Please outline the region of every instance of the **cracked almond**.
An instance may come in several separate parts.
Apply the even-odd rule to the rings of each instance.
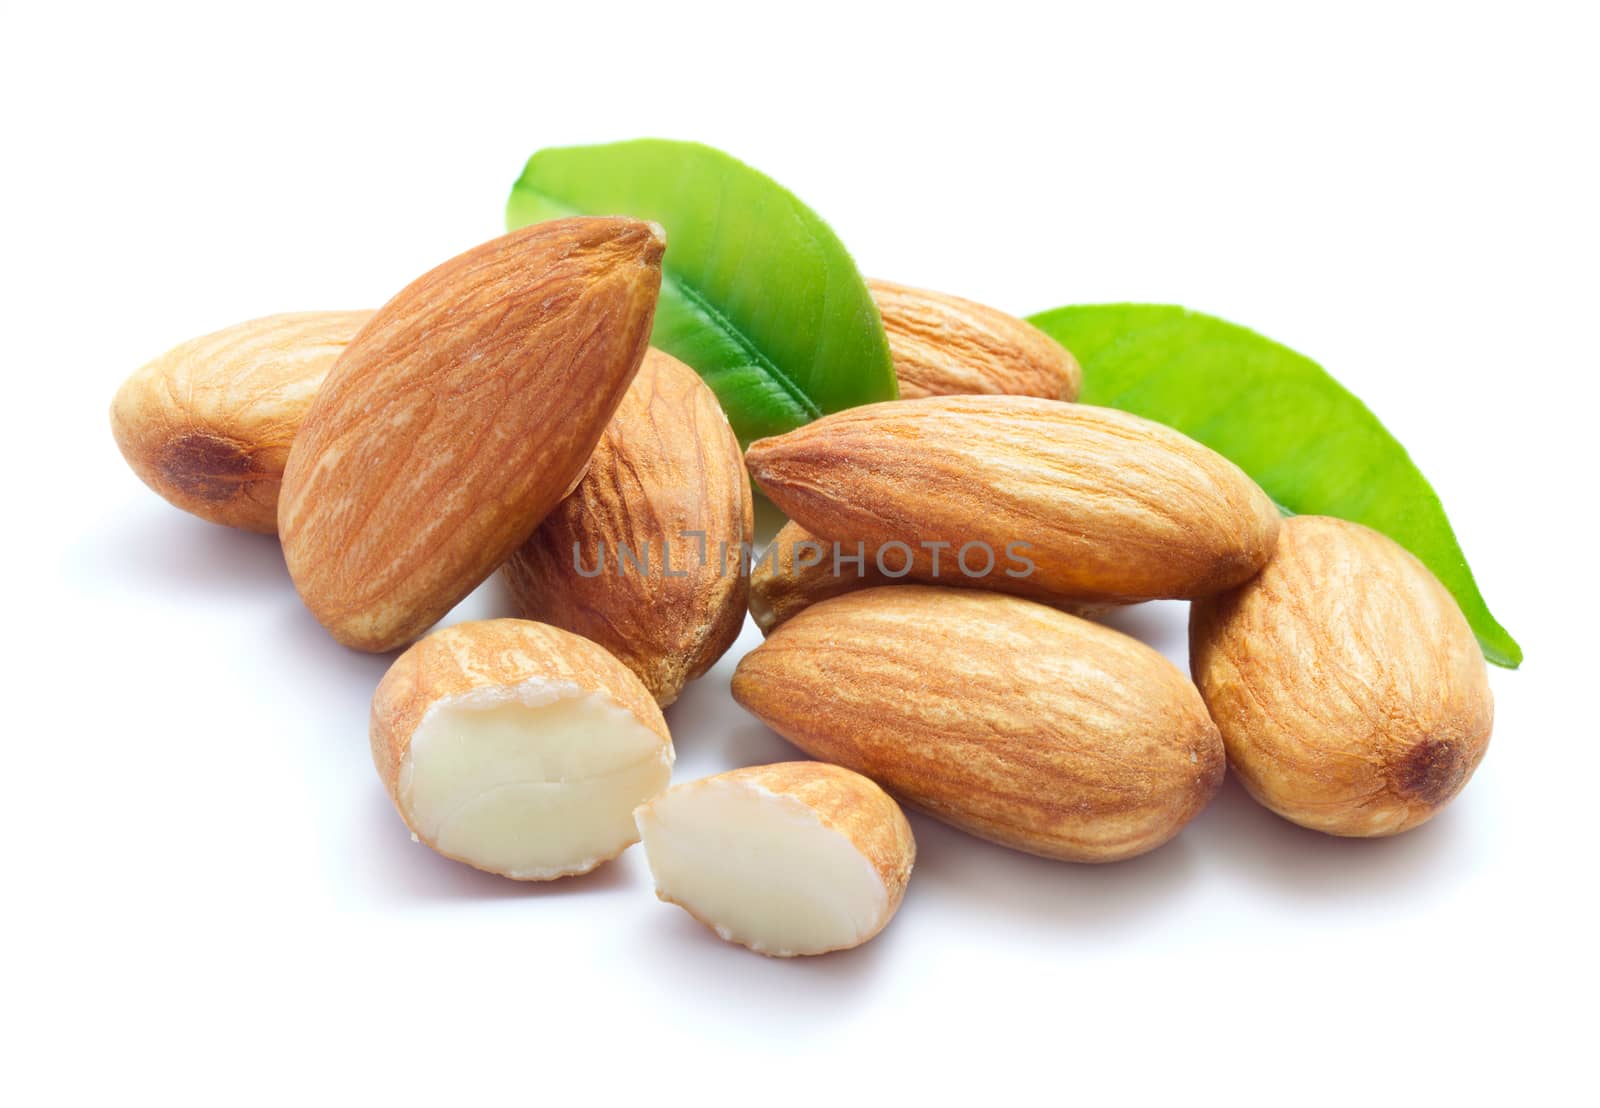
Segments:
[[[677,786],[637,810],[636,817],[659,899],[682,907],[725,940],[773,957],[815,955],[859,946],[880,932],[899,907],[916,857],[911,828],[896,802],[868,778],[835,765],[802,761],[744,768]]]
[[[375,765],[386,790],[415,838],[446,857],[517,880],[541,881],[588,872],[638,840],[632,810],[666,788],[674,758],[670,735],[654,699],[628,669],[598,645],[566,631],[527,621],[502,619],[458,624],[430,634],[401,655],[381,681],[372,703],[370,738]]]

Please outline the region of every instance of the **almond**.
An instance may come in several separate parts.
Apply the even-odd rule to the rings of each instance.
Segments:
[[[785,622],[739,663],[731,685],[735,700],[807,754],[863,773],[909,804],[979,837],[1040,856],[1084,862],[1113,861],[1144,853],[1169,840],[1203,808],[1223,780],[1223,743],[1194,686],[1160,654],[1124,634],[1032,602],[995,593],[904,585],[864,590],[818,603]]]
[[[819,538],[791,521],[778,531],[768,546],[751,565],[749,579],[749,610],[763,634],[768,634],[783,621],[814,603],[853,591],[905,582],[906,578],[898,572],[902,564],[896,550],[866,549],[863,543],[850,546]],[[988,587],[985,579],[966,579],[952,558],[942,561],[936,583],[956,587]],[[1097,617],[1117,606],[1109,603],[1057,601],[1051,605],[1086,618]],[[880,560],[890,568],[888,574],[879,568]]]
[[[208,521],[267,534],[276,533],[279,490],[291,443],[317,390],[332,364],[373,313],[369,311],[327,311],[280,314],[241,323],[181,344],[133,373],[117,392],[111,408],[112,433],[128,464],[145,484],[174,505]]]
[[[504,567],[506,578],[522,616],[565,628],[605,646],[636,673],[663,707],[675,701],[685,684],[704,673],[734,642],[744,620],[748,580],[741,571],[742,553],[753,536],[752,497],[738,442],[714,394],[690,367],[652,348],[595,450],[587,475],[571,496],[558,505]]]
[[[963,394],[1008,394],[1074,401],[1081,385],[1081,368],[1071,353],[1043,332],[1023,320],[978,303],[953,296],[872,279],[867,284],[878,307],[888,340],[902,398]]]
[[[578,218],[539,223],[466,252],[419,278],[378,311],[329,372],[291,449],[280,506],[279,529],[290,574],[311,612],[341,643],[364,650],[388,651],[419,636],[507,559],[577,481],[647,348],[665,244],[659,226],[632,220]]]
[[[813,955],[858,946],[878,934],[899,908],[916,853],[911,829],[898,805],[873,782],[851,770],[815,762],[792,762],[740,769],[678,786],[637,810],[636,819],[660,900],[679,905],[725,940],[771,956]]]
[[[543,880],[587,872],[637,841],[633,808],[666,789],[674,757],[669,732],[654,699],[629,670],[598,645],[563,630],[525,621],[504,619],[458,624],[430,634],[399,657],[379,684],[372,705],[370,739],[378,775],[415,838],[443,855],[483,870],[520,880]]]
[[[823,540],[791,521],[778,530],[760,558],[755,559],[750,570],[749,609],[762,634],[767,634],[791,616],[817,602],[852,591],[894,584],[896,580],[878,571],[871,555],[863,550],[837,548],[828,540]]]
[[[1193,604],[1190,625],[1191,669],[1222,733],[1230,763],[1251,794],[1277,814],[1305,827],[1343,836],[1378,836],[1402,832],[1425,822],[1460,792],[1484,756],[1492,728],[1493,706],[1483,654],[1454,599],[1427,568],[1396,542],[1359,524],[1323,517],[1304,516],[1285,520],[1277,551],[1259,576],[1234,590]]]
[[[1205,595],[1240,583],[1259,569],[1273,549],[1280,517],[1269,498],[1235,464],[1175,430],[1127,413],[1077,404],[1013,396],[961,396],[881,403],[835,413],[784,435],[751,443],[745,459],[754,479],[779,508],[812,534],[894,554],[919,581],[956,573],[985,587],[1051,601],[1131,602]]]

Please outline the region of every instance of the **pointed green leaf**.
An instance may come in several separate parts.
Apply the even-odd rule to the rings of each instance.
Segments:
[[[1175,427],[1234,461],[1286,510],[1298,514],[1324,514],[1360,522],[1394,538],[1428,566],[1457,599],[1488,660],[1514,669],[1522,661],[1522,649],[1488,611],[1436,493],[1399,443],[1364,404],[1310,359],[1247,329],[1210,316],[1167,305],[1113,304],[1064,307],[1030,317],[1030,321],[1072,350],[1084,367],[1083,402],[1120,408]]]
[[[512,229],[542,220],[578,214],[627,215],[656,221],[666,229],[668,242],[652,343],[695,368],[716,392],[741,442],[787,431],[827,413],[897,396],[896,380],[878,311],[853,261],[833,231],[803,203],[771,179],[722,152],[699,144],[647,139],[606,145],[544,149],[531,156],[508,201],[507,224]]]

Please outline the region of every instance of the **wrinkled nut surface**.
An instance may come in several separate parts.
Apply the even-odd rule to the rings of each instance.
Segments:
[[[837,544],[817,537],[791,521],[783,526],[751,565],[749,577],[749,609],[762,634],[768,634],[784,621],[813,604],[849,592],[907,582],[907,578],[883,572],[878,568],[880,552],[890,555],[885,564],[897,575],[902,563],[895,551],[868,550],[862,545]],[[1115,604],[1055,600],[1051,606],[1091,619],[1117,608]],[[983,579],[967,580],[947,558],[941,567],[938,583],[955,587],[986,587]]]
[[[1083,405],[1012,396],[952,396],[872,404],[829,415],[797,430],[750,444],[745,459],[754,479],[781,510],[815,536],[895,551],[914,579],[931,582],[960,575],[964,583],[1049,601],[1129,602],[1206,595],[1243,582],[1264,564],[1276,539],[1280,516],[1269,498],[1233,463],[1179,432],[1127,413]]]
[[[310,611],[343,644],[369,651],[391,650],[419,636],[506,560],[576,482],[644,355],[658,291],[664,240],[658,226],[633,220],[578,218],[539,223],[472,249],[416,280],[381,309],[330,370],[291,449],[280,502],[279,528],[289,572]]]
[[[731,687],[737,701],[804,752],[867,775],[905,802],[974,835],[1040,856],[1084,862],[1114,861],[1144,853],[1169,840],[1206,805],[1224,777],[1224,752],[1218,732],[1191,682],[1157,652],[1124,634],[1029,601],[993,593],[905,585],[855,592],[813,605],[787,621],[739,662]]]
[[[571,630],[605,646],[639,676],[663,706],[673,703],[684,686],[710,668],[736,639],[744,618],[749,579],[741,572],[741,550],[753,533],[752,495],[738,442],[715,396],[692,369],[661,351],[651,349],[595,450],[587,474],[571,496],[561,502],[505,565],[505,576],[521,615]]]
[[[1302,826],[1343,836],[1381,836],[1405,831],[1429,819],[1462,789],[1484,756],[1492,727],[1492,699],[1482,652],[1455,601],[1427,568],[1391,538],[1357,524],[1325,517],[1303,516],[1285,520],[1277,552],[1260,575],[1237,589],[1193,604],[1189,646],[1194,677],[1225,739],[1230,764],[1251,794],[1276,813]]]
[[[911,829],[898,805],[872,781],[847,769],[817,762],[794,762],[740,769],[678,786],[637,810],[636,817],[659,898],[682,907],[725,940],[771,956],[813,955],[859,946],[880,932],[900,905],[916,854]]]
[[[630,671],[598,645],[562,630],[522,620],[503,619],[454,625],[429,635],[402,654],[381,681],[372,704],[370,736],[375,766],[398,811],[417,839],[446,857],[517,880],[538,881],[588,872],[638,840],[632,810],[667,787],[674,755],[668,729],[653,698]]]
[[[901,398],[965,394],[1009,394],[1071,401],[1077,397],[1081,383],[1081,369],[1075,357],[1048,335],[1021,319],[970,300],[878,280],[868,280],[868,287],[879,309],[891,350]]]
[[[327,311],[279,314],[252,320],[185,342],[136,371],[118,390],[110,410],[113,435],[128,464],[144,483],[175,506],[212,522],[267,534],[276,533],[279,491],[291,443],[323,378],[372,313],[368,311]]]

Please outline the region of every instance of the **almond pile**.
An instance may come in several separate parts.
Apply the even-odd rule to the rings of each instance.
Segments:
[[[659,226],[626,218],[567,218],[534,225],[466,252],[418,278],[377,311],[272,315],[183,344],[131,376],[112,404],[113,433],[135,474],[177,506],[214,522],[279,535],[289,575],[311,613],[341,644],[398,655],[372,698],[370,741],[380,780],[414,838],[448,858],[519,881],[585,874],[642,839],[657,891],[728,940],[770,956],[812,955],[857,946],[882,930],[901,904],[917,850],[901,802],[993,844],[1068,862],[1116,862],[1160,847],[1205,809],[1231,765],[1255,799],[1295,824],[1346,837],[1396,834],[1424,822],[1460,791],[1484,755],[1493,719],[1485,663],[1456,603],[1428,570],[1392,540],[1351,522],[1281,513],[1237,465],[1172,429],[1122,412],[1074,404],[1083,374],[1071,354],[1020,319],[956,297],[872,281],[904,398],[845,410],[742,449],[714,395],[692,368],[648,346],[667,241]],[[736,665],[732,697],[815,761],[752,766],[670,788],[674,745],[663,710],[732,646],[749,611],[767,638]],[[1191,679],[1153,649],[1092,618],[1112,608],[1158,598],[1191,600]],[[497,569],[509,587],[509,617],[429,629]],[[751,478],[790,521],[756,551]]]

